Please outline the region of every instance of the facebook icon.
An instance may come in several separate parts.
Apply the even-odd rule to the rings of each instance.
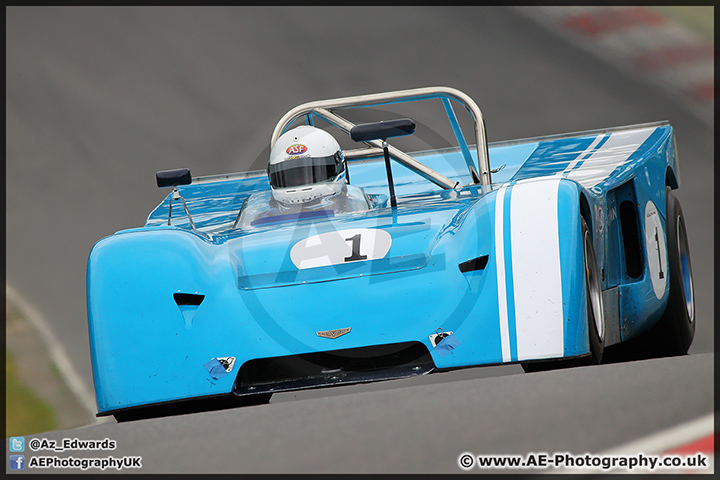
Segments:
[[[24,455],[11,455],[10,458],[10,469],[13,470],[23,470],[25,461],[24,459]]]

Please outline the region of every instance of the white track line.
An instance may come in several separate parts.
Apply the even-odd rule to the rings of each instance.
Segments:
[[[96,405],[94,396],[78,374],[71,362],[63,346],[56,340],[48,323],[36,309],[13,288],[6,284],[6,299],[18,309],[21,316],[29,321],[39,335],[46,346],[53,361],[70,389],[93,420],[92,424],[105,423],[106,419],[95,417]]]
[[[658,454],[672,449],[701,438],[714,432],[714,411],[704,416],[688,422],[674,426],[644,438],[615,447],[602,453],[602,455],[633,454],[637,453],[654,454]]]
[[[640,454],[662,456],[667,452],[673,449],[700,439],[714,432],[714,411],[704,416],[669,428],[634,441],[629,442],[594,455],[596,457],[605,457],[634,456]],[[575,474],[618,473],[648,473],[647,469],[637,468],[630,472],[620,469],[605,471],[600,468],[579,468],[575,467],[548,471],[547,473]],[[710,463],[709,471],[701,470],[696,470],[691,473],[714,473],[714,462],[712,453],[709,453]],[[660,474],[677,473],[677,470],[667,469],[656,469],[651,473]],[[683,472],[691,472],[689,469]]]

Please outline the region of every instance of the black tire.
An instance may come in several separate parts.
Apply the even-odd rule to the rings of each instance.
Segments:
[[[662,357],[683,355],[687,353],[693,340],[695,331],[694,304],[694,296],[689,249],[683,214],[679,201],[672,193],[670,188],[666,186],[666,233],[668,253],[669,297],[665,311],[656,325],[640,335],[627,341],[610,347],[608,359],[611,362],[631,361]]]
[[[603,359],[605,330],[604,325],[604,313],[602,299],[600,278],[592,238],[586,221],[581,216],[582,239],[583,245],[585,272],[585,288],[587,299],[587,316],[590,352],[585,356],[566,360],[562,360],[521,363],[523,370],[527,373],[563,368],[592,365],[599,365]],[[598,331],[597,324],[601,324],[601,331]]]
[[[591,234],[584,218],[581,218],[585,261],[585,280],[587,300],[587,310],[588,326],[590,349],[590,355],[583,358],[582,362],[586,365],[596,365],[601,363],[603,358],[605,334],[604,311],[602,297],[601,282]],[[597,325],[602,325],[599,332]]]
[[[259,394],[238,397],[233,394],[185,401],[174,402],[146,407],[133,408],[116,412],[113,415],[118,423],[161,417],[172,416],[242,407],[266,404],[270,402],[272,393],[263,393]]]
[[[686,355],[695,335],[695,323],[694,292],[689,247],[682,209],[678,200],[668,186],[666,196],[667,218],[666,228],[669,270],[669,299],[664,313],[651,332],[652,341],[655,347],[655,357]]]

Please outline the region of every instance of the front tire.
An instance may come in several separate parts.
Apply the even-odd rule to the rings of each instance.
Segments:
[[[604,315],[600,278],[592,238],[586,221],[581,216],[581,236],[583,245],[585,280],[585,287],[587,302],[587,314],[589,345],[589,355],[572,359],[541,362],[520,363],[526,373],[562,368],[600,364],[602,360],[604,351],[605,328]]]
[[[587,311],[590,355],[584,358],[586,365],[596,365],[601,363],[604,351],[605,331],[604,310],[603,306],[600,276],[598,270],[597,262],[591,236],[586,222],[583,217],[581,220],[582,226],[583,245],[585,264],[585,279],[587,298]]]

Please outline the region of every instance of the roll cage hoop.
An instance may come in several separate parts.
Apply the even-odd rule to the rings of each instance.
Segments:
[[[335,110],[350,108],[366,107],[400,103],[430,99],[440,99],[442,103],[474,184],[491,185],[491,176],[485,127],[481,111],[475,102],[466,94],[456,89],[448,87],[437,86],[347,97],[304,103],[287,112],[277,124],[273,132],[270,145],[271,150],[279,137],[296,120],[302,116],[307,116],[310,123],[312,114],[323,119],[331,125],[349,135],[354,124],[338,114]],[[445,189],[458,188],[458,184],[418,161],[406,153],[393,146],[388,145],[390,156],[426,179]],[[469,149],[451,104],[451,100],[455,100],[467,109],[473,119],[479,172],[476,168]],[[345,150],[345,157],[349,159],[383,155],[382,143],[378,140],[364,141],[368,148]]]

